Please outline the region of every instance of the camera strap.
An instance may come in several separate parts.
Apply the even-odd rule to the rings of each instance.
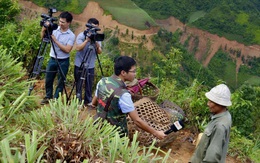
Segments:
[[[109,111],[109,107],[111,103],[111,102],[113,99],[115,95],[116,94],[117,94],[121,91],[122,87],[119,87],[115,89],[108,99],[104,109],[104,111],[108,112]]]

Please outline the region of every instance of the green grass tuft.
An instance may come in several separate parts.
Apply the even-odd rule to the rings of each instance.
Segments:
[[[197,11],[195,12],[194,12],[190,15],[188,23],[192,23],[201,18],[205,16],[206,12],[202,11]]]

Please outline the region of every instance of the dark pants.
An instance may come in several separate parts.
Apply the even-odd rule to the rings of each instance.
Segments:
[[[46,91],[46,98],[50,98],[49,99],[53,98],[53,85],[55,77],[58,71],[58,82],[54,96],[54,98],[58,98],[59,97],[59,93],[62,93],[63,91],[64,86],[65,88],[64,81],[65,79],[63,78],[59,68],[58,64],[55,59],[51,57],[48,63],[46,71],[45,87]],[[59,62],[62,71],[65,76],[64,76],[65,78],[68,72],[69,66],[69,58],[65,59],[60,59],[56,60]]]
[[[82,98],[82,91],[83,83],[85,83],[85,89],[84,104],[87,104],[91,102],[92,100],[92,88],[94,80],[94,68],[88,69],[85,72],[85,77],[83,78],[81,78],[83,70],[76,66],[75,65],[74,69],[74,76],[76,83],[76,95],[77,97],[81,102]]]

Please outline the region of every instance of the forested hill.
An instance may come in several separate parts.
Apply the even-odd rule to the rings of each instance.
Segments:
[[[92,0],[99,3],[104,10],[106,14],[112,14],[115,19],[128,26],[136,27],[143,30],[144,29],[143,25],[137,24],[141,22],[148,21],[150,25],[155,26],[153,19],[165,19],[173,16],[189,26],[194,26],[200,29],[202,29],[214,34],[225,37],[229,40],[235,40],[246,45],[260,44],[260,0],[183,0],[145,0],[147,1],[139,0],[118,0],[114,1],[102,0]],[[86,5],[90,0],[67,0],[63,3],[65,1],[55,0],[50,1],[40,0],[30,0],[38,5],[47,7],[52,6],[56,6],[60,10],[69,10],[76,14],[81,14]]]
[[[137,5],[145,10],[151,16],[156,19],[164,19],[170,16],[174,16],[180,20],[184,23],[211,32],[209,33],[218,34],[219,36],[223,36],[230,40],[235,40],[239,42],[243,43],[247,45],[252,44],[260,44],[260,0],[195,0],[163,0],[165,1],[157,0],[133,0]]]
[[[260,46],[244,46],[244,44],[239,44],[235,41],[230,41],[224,38],[196,28],[190,27],[171,16],[169,19],[163,20],[156,20],[159,26],[169,31],[157,31],[158,27],[152,28],[144,30],[148,21],[151,26],[154,26],[152,17],[144,12],[142,9],[135,5],[133,1],[127,0],[113,0],[109,1],[105,0],[94,0],[97,2],[91,2],[88,0],[75,0],[77,1],[68,0],[68,5],[66,6],[60,5],[61,1],[55,0],[47,3],[45,0],[32,0],[39,5],[47,7],[54,6],[60,11],[68,10],[74,13],[81,13],[79,14],[74,14],[74,22],[78,23],[73,27],[81,27],[81,22],[83,27],[87,17],[95,16],[105,28],[109,28],[111,30],[118,30],[117,35],[108,36],[111,40],[115,40],[113,45],[113,49],[108,48],[109,54],[112,50],[115,54],[115,48],[119,48],[115,55],[126,54],[137,56],[138,63],[142,63],[144,59],[147,61],[145,65],[139,65],[144,67],[143,73],[157,76],[158,74],[153,74],[150,67],[155,60],[154,56],[158,56],[150,49],[156,49],[165,55],[169,52],[170,47],[181,48],[185,56],[193,55],[200,63],[194,63],[186,59],[183,66],[187,72],[186,76],[179,79],[180,75],[177,75],[179,80],[182,85],[189,85],[191,81],[189,79],[199,78],[199,81],[207,81],[206,84],[213,84],[212,79],[211,81],[213,75],[206,75],[202,73],[199,77],[197,72],[203,72],[200,69],[201,63],[221,79],[228,82],[235,89],[246,81],[254,81],[249,83],[259,84],[259,69],[260,65],[259,50],[258,50]],[[25,5],[30,8],[39,11],[39,7],[26,4]],[[220,48],[226,53],[217,53]],[[151,51],[145,51],[141,48],[143,46]],[[112,15],[111,19],[106,16],[108,15]],[[20,2],[27,2],[29,1],[20,0]],[[83,7],[88,4],[88,8]],[[153,1],[148,3],[152,5]],[[228,60],[224,59],[228,56]],[[172,26],[176,29],[171,29]],[[181,75],[185,74],[182,71]],[[178,43],[179,41],[183,46]],[[197,65],[195,69],[194,65]],[[150,59],[147,58],[149,55]],[[74,30],[79,31],[79,29]]]

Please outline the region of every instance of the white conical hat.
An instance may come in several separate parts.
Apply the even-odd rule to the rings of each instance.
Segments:
[[[205,93],[205,96],[210,100],[220,105],[225,106],[231,106],[232,104],[231,100],[230,97],[231,99],[231,94],[229,89],[225,84],[221,84],[219,85],[218,85],[212,88],[209,92]]]

